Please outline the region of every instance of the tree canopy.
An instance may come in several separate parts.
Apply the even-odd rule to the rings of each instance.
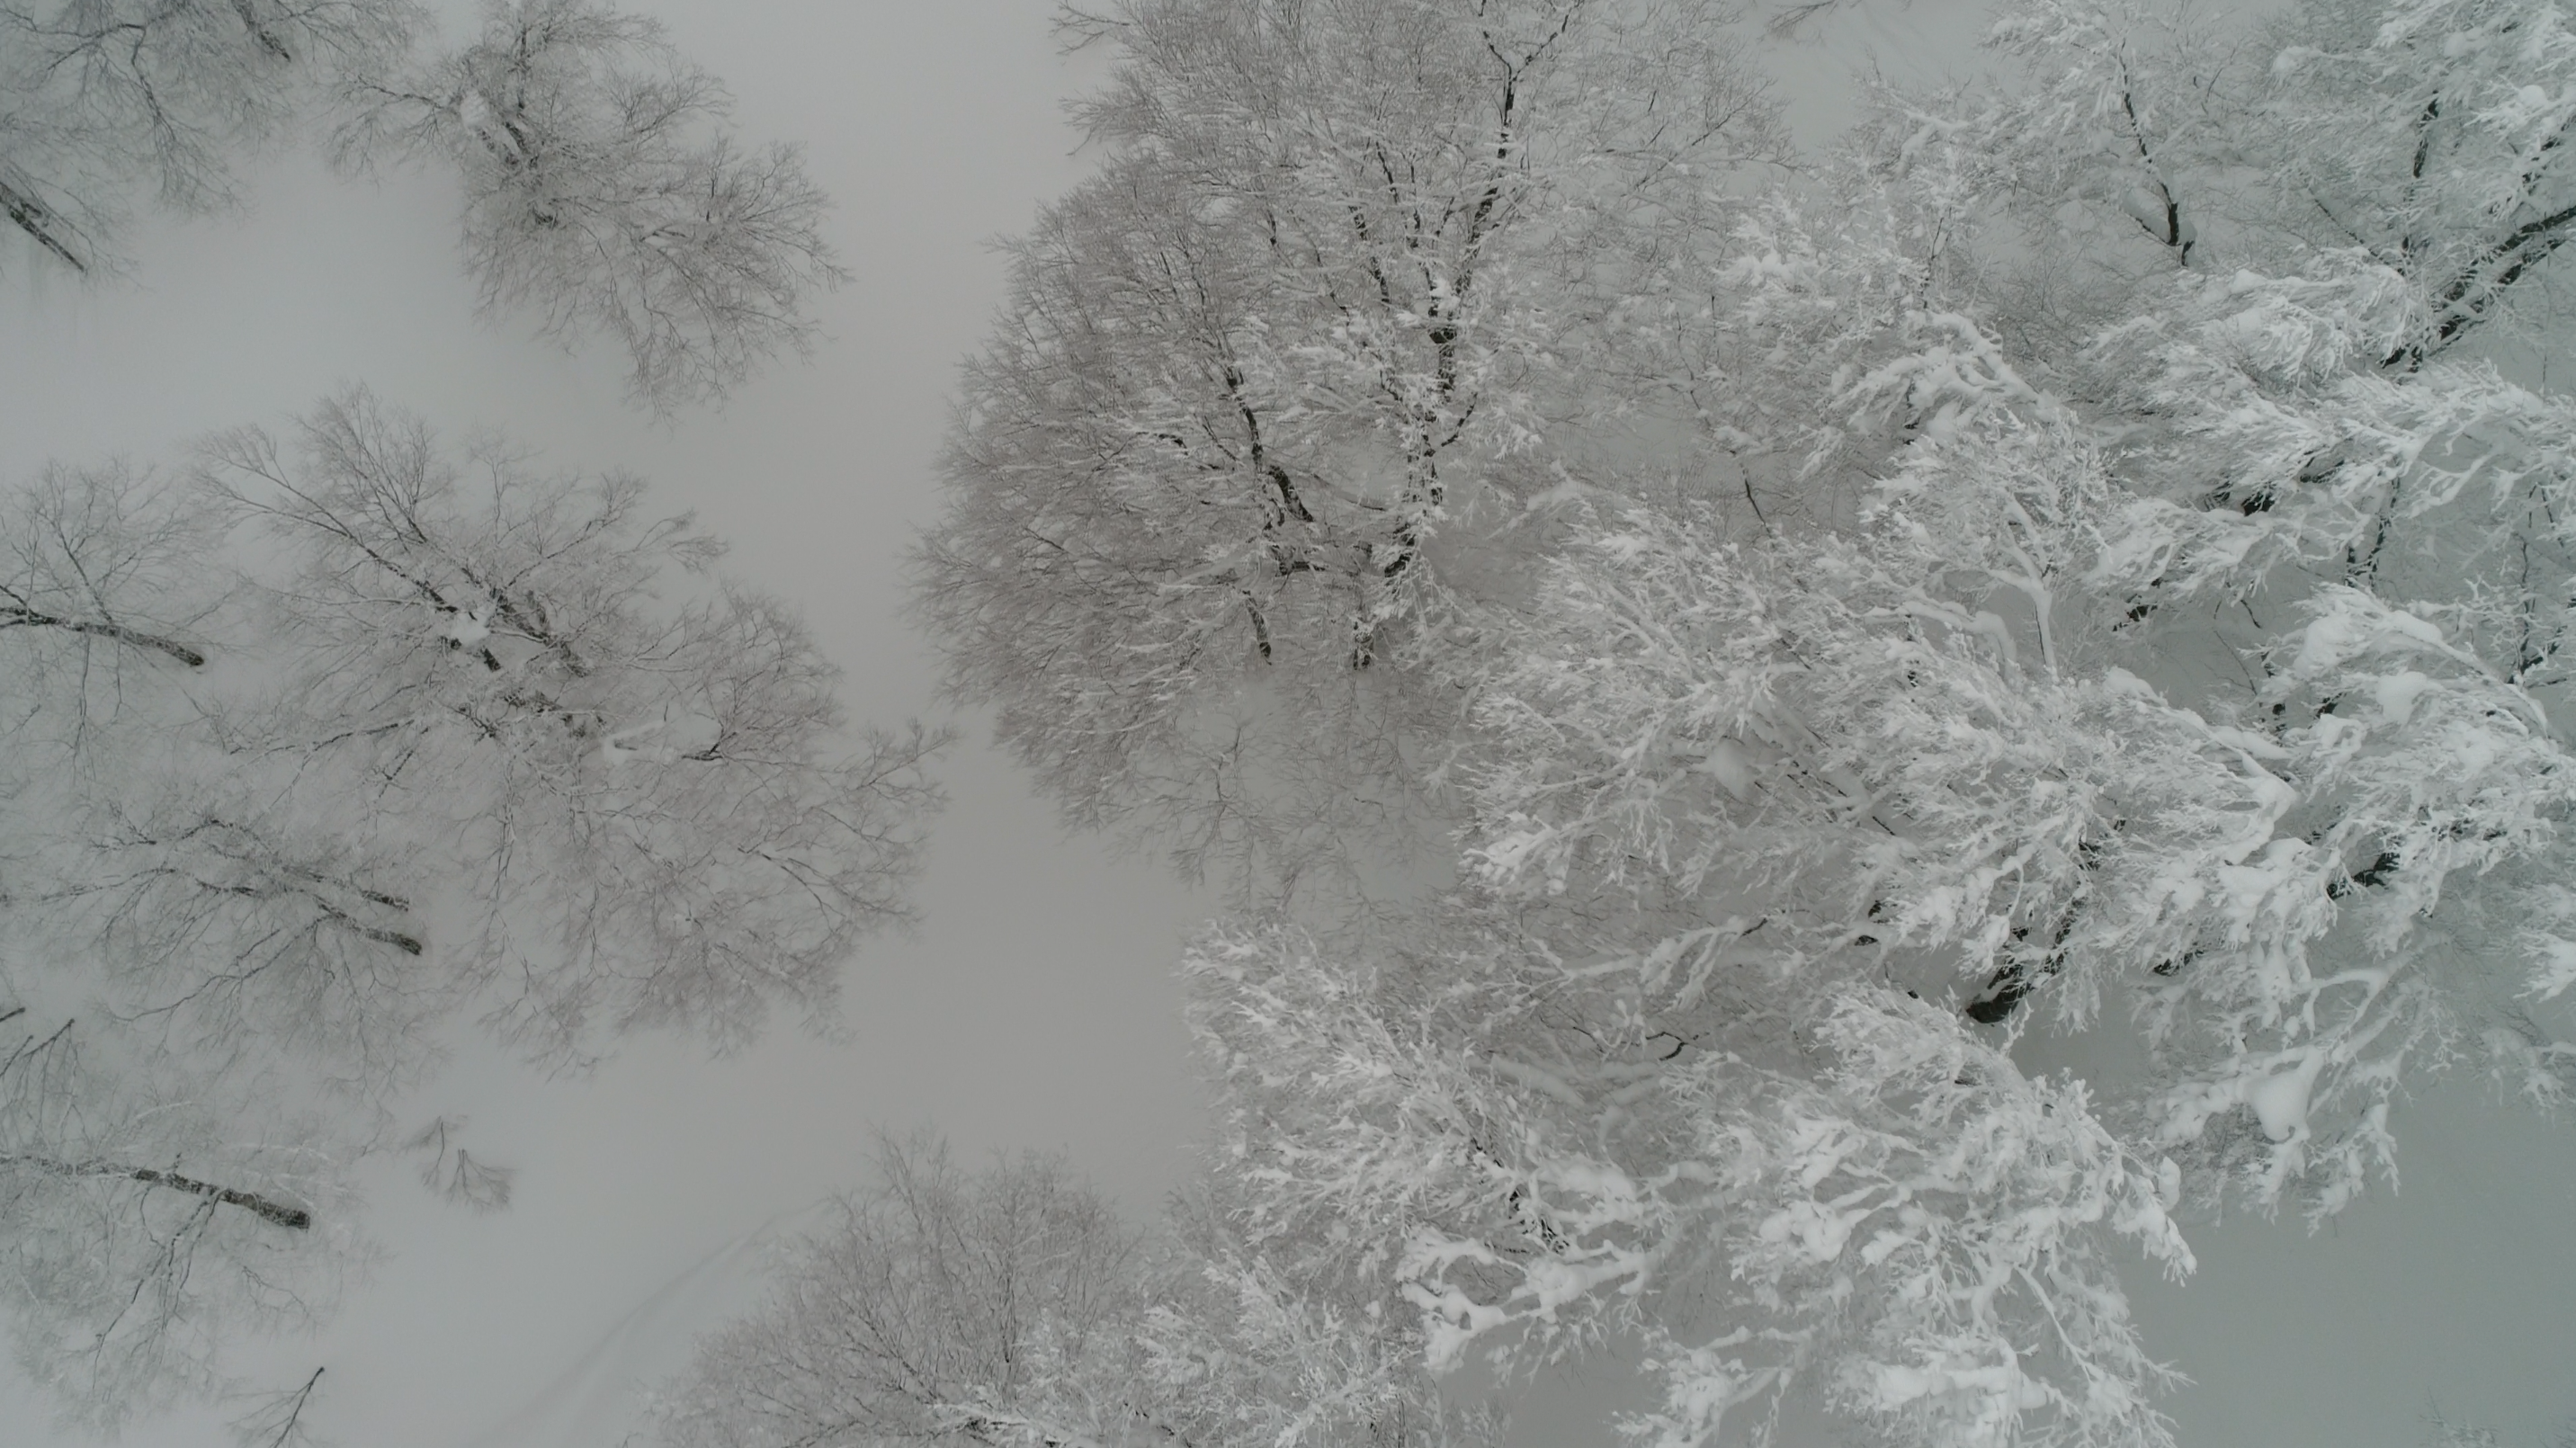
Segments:
[[[940,733],[847,728],[834,671],[791,608],[720,570],[721,545],[684,516],[652,515],[637,478],[553,473],[498,438],[460,446],[357,387],[323,401],[282,436],[254,427],[207,439],[176,468],[55,465],[0,497],[0,1297],[19,1360],[74,1421],[111,1430],[135,1413],[228,1389],[228,1348],[249,1331],[326,1322],[344,1269],[368,1256],[351,1181],[367,1154],[416,1150],[431,1189],[478,1209],[506,1203],[511,1174],[465,1150],[446,1115],[404,1139],[386,1112],[436,1061],[465,1016],[549,1069],[582,1070],[636,1030],[693,1030],[720,1048],[742,1043],[777,1010],[831,1024],[847,958],[862,939],[908,924]],[[240,206],[248,163],[294,137],[315,136],[344,170],[433,161],[461,179],[464,258],[490,314],[530,312],[553,341],[609,332],[629,351],[631,394],[659,415],[722,395],[815,334],[810,295],[842,278],[819,229],[828,204],[791,147],[740,143],[720,83],[670,50],[658,25],[592,0],[489,0],[469,41],[446,50],[410,0],[43,0],[0,6],[0,210],[30,266],[119,279],[136,213]],[[242,1426],[263,1445],[295,1441],[320,1373]]]
[[[444,1022],[468,1014],[545,1066],[577,1070],[638,1029],[695,1029],[721,1047],[742,1042],[779,1007],[827,1025],[854,945],[912,918],[906,893],[937,792],[922,773],[936,733],[845,732],[832,669],[791,612],[715,570],[721,547],[682,517],[651,517],[636,479],[550,474],[498,441],[460,454],[418,420],[355,391],[322,403],[285,438],[252,428],[209,439],[185,477],[60,468],[13,498],[0,591],[10,712],[0,810],[9,843],[0,882],[0,1215],[14,1270],[0,1274],[23,1363],[96,1422],[219,1384],[222,1344],[250,1321],[321,1320],[332,1272],[354,1247],[346,1172],[385,1130],[375,1114],[441,1054]],[[435,1187],[480,1206],[506,1197],[506,1181],[449,1142],[444,1120],[418,1141]]]
[[[206,212],[245,204],[242,164],[301,131],[327,135],[331,159],[352,172],[423,161],[454,169],[462,187],[461,244],[489,316],[534,312],[542,336],[568,344],[605,331],[627,349],[631,396],[658,414],[724,395],[780,351],[803,352],[816,334],[807,299],[843,279],[819,228],[829,204],[791,146],[746,147],[726,124],[732,100],[718,80],[671,51],[658,24],[594,0],[484,0],[478,35],[458,50],[438,47],[427,15],[411,0],[39,0],[0,6],[0,216],[28,241],[32,262],[98,278],[125,270],[121,242],[139,206]]]
[[[1138,4],[1067,24],[1119,45],[1116,77],[1080,111],[1111,155],[1014,245],[1013,298],[991,344],[968,364],[946,466],[952,506],[921,546],[921,608],[961,698],[997,707],[1000,735],[1077,823],[1117,828],[1169,850],[1187,869],[1355,886],[1349,853],[1373,836],[1421,846],[1418,780],[1457,721],[1453,690],[1382,662],[1425,628],[1432,585],[1505,587],[1515,521],[1560,479],[1546,439],[1577,433],[1638,314],[1684,287],[1727,203],[1706,182],[1780,150],[1772,108],[1734,60],[1715,5]]]
[[[2566,629],[2575,603],[2556,253],[2570,234],[2571,28],[2556,0],[2316,0],[2233,26],[2087,0],[2009,5],[1989,35],[2003,78],[1935,93],[1874,86],[1861,125],[1794,175],[1761,169],[1758,88],[1710,69],[1722,16],[1640,3],[1406,6],[1403,21],[1453,48],[1329,40],[1335,6],[1244,2],[1135,5],[1100,23],[1131,57],[1092,114],[1127,146],[1023,242],[1016,300],[966,381],[948,516],[927,544],[927,610],[965,696],[999,703],[1004,733],[1075,816],[1174,841],[1187,859],[1312,776],[1338,790],[1305,854],[1238,855],[1257,909],[1216,927],[1186,964],[1206,1058],[1221,1074],[1236,1227],[1257,1244],[1327,1240],[1414,1308],[1418,1360],[1436,1369],[1475,1350],[1527,1367],[1639,1342],[1662,1404],[1628,1425],[1645,1441],[1695,1445],[1796,1395],[1894,1440],[1932,1445],[2167,1444],[2166,1368],[2130,1323],[2116,1256],[2189,1272],[2188,1224],[2235,1207],[2327,1219],[2394,1175],[2406,1090],[2465,1062],[2545,1105],[2571,1086]],[[1414,878],[1453,881],[1362,912],[1302,902],[1281,873],[1369,843],[1396,798],[1415,811]],[[1431,153],[1495,180],[1470,199],[1405,210]],[[1269,188],[1352,175],[1319,221],[1212,160],[1241,150]],[[1318,78],[1195,101],[1176,57],[1213,73]],[[1476,141],[1409,139],[1474,77]],[[1514,110],[1558,65],[1616,101]],[[1345,495],[1350,517],[1379,529],[1353,553],[1315,552]],[[1269,287],[1315,297],[1293,328]]]

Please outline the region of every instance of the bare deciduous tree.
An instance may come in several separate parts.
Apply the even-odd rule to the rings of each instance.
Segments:
[[[323,405],[289,445],[260,432],[231,433],[208,446],[205,476],[217,497],[295,557],[301,573],[264,591],[264,615],[294,660],[263,707],[218,715],[214,725],[235,757],[285,772],[267,797],[339,821],[342,838],[377,836],[371,817],[400,818],[409,849],[436,842],[478,904],[471,951],[488,980],[509,983],[494,1020],[535,1050],[579,1056],[584,1032],[696,1022],[722,1040],[752,1029],[773,1001],[828,1015],[842,958],[863,934],[902,920],[926,792],[917,771],[936,737],[867,735],[852,758],[836,754],[835,672],[787,608],[710,572],[720,547],[681,518],[645,519],[636,479],[545,476],[497,446],[458,466],[420,423],[357,394]]]
[[[325,1369],[317,1367],[303,1383],[292,1389],[262,1396],[229,1424],[242,1448],[323,1448],[306,1415],[319,1392]]]
[[[1352,1443],[1378,1448],[1459,1448],[1492,1442],[1498,1425],[1490,1414],[1449,1409],[1419,1367],[1418,1344],[1383,1279],[1371,1290],[1350,1260],[1326,1266],[1332,1244],[1308,1240],[1297,1253],[1251,1248],[1236,1229],[1240,1205],[1223,1176],[1176,1203],[1165,1234],[1139,1233],[1056,1159],[1025,1156],[975,1171],[956,1166],[943,1145],[920,1136],[879,1139],[871,1185],[840,1201],[839,1221],[791,1249],[778,1265],[768,1304],[702,1341],[695,1363],[656,1396],[655,1431],[665,1448],[848,1448],[891,1443],[976,1443],[998,1448],[1273,1448]]]
[[[17,1359],[71,1420],[105,1429],[178,1400],[212,1395],[227,1386],[219,1366],[227,1341],[243,1331],[317,1326],[332,1309],[342,1274],[369,1250],[347,1220],[352,1196],[342,1174],[344,1143],[318,1121],[279,1105],[284,1074],[239,1068],[213,1074],[161,1052],[147,1035],[123,1029],[108,1011],[31,1008],[26,999],[66,995],[59,983],[11,970],[0,983],[0,1166],[0,1302],[7,1306]]]
[[[1186,871],[1217,863],[1238,879],[1329,873],[1361,837],[1421,831],[1420,781],[1456,716],[1454,690],[1392,663],[1424,630],[1424,581],[1509,592],[1527,503],[1560,483],[1563,461],[1635,417],[1636,406],[1584,406],[1611,378],[1640,372],[1634,348],[1702,259],[1728,201],[1711,179],[1775,155],[1779,133],[1759,86],[1735,65],[1720,6],[1698,2],[1207,4],[1155,0],[1069,23],[1121,47],[1116,78],[1080,112],[1113,155],[1014,246],[1013,298],[990,344],[966,369],[962,412],[946,456],[951,505],[923,546],[921,604],[961,697],[999,706],[999,733],[1077,823],[1109,826],[1168,850]]]
[[[791,613],[714,572],[719,546],[681,518],[648,518],[635,480],[547,475],[496,441],[459,460],[416,420],[354,392],[320,406],[287,441],[250,429],[208,441],[189,482],[167,486],[131,472],[52,473],[6,516],[6,774],[0,777],[0,1006],[26,1035],[0,1070],[0,1191],[14,1272],[0,1275],[27,1362],[94,1422],[218,1384],[227,1322],[318,1317],[333,1264],[354,1248],[341,1172],[372,1140],[369,1112],[436,1058],[440,1023],[469,1011],[545,1065],[578,1069],[635,1029],[699,1029],[721,1046],[743,1041],[780,1005],[819,1025],[832,1020],[843,963],[861,939],[910,920],[906,891],[937,791],[922,774],[936,733],[845,733],[832,670]],[[506,1200],[509,1173],[467,1153],[444,1117],[419,1139],[435,1191],[481,1209]]]
[[[452,166],[464,186],[463,248],[489,314],[533,311],[545,336],[569,344],[605,331],[628,350],[633,397],[659,413],[725,394],[767,359],[811,345],[810,295],[843,279],[819,230],[828,202],[790,145],[746,146],[726,125],[731,99],[714,78],[670,51],[657,24],[593,0],[494,0],[475,42],[451,54],[422,48],[422,17],[412,0],[49,0],[0,6],[0,215],[46,263],[95,277],[121,270],[120,239],[140,201],[191,212],[241,203],[240,164],[303,126],[330,129],[334,158],[357,171],[393,159]]]
[[[780,349],[803,351],[814,335],[806,294],[843,279],[818,228],[828,204],[789,145],[744,148],[723,125],[732,102],[716,79],[671,52],[654,21],[619,13],[597,0],[492,0],[476,43],[404,74],[353,82],[355,113],[338,134],[340,155],[364,164],[380,157],[430,158],[455,166],[464,179],[463,245],[488,311],[533,308],[547,335],[568,340],[594,328],[612,333],[629,350],[633,394],[659,412],[725,392]]]
[[[52,262],[92,275],[119,267],[118,238],[138,198],[189,211],[228,206],[241,199],[236,164],[313,108],[333,74],[376,69],[411,41],[417,15],[405,0],[21,0],[0,8],[0,214]]]
[[[1093,1396],[1109,1388],[1153,1299],[1148,1260],[1138,1234],[1055,1160],[1028,1156],[969,1171],[933,1139],[882,1137],[872,1160],[875,1181],[838,1202],[836,1222],[789,1250],[765,1307],[707,1340],[686,1378],[666,1391],[657,1410],[661,1439],[675,1448],[764,1448],[953,1440],[1001,1444],[1125,1441],[1119,1414]]]

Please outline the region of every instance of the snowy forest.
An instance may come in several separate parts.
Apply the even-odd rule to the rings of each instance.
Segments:
[[[1508,1448],[1574,1442],[1705,1448],[2568,1448],[2576,1443],[2576,736],[2576,271],[2576,4],[2568,0],[1140,0],[855,7],[829,22],[589,0],[0,0],[0,706],[0,1319],[14,1359],[0,1441],[646,1448]],[[2287,1291],[2265,1272],[2349,1239],[2385,1272]],[[396,1319],[481,1339],[491,1378],[427,1369]],[[575,1288],[544,1274],[632,1231],[626,1275]],[[646,1302],[619,1322],[496,1297],[510,1279],[566,1304]],[[915,189],[846,180],[858,155],[904,157]]]

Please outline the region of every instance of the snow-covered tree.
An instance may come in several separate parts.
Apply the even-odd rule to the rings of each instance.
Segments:
[[[255,1050],[217,1070],[166,1052],[148,1031],[123,1028],[100,1000],[76,1010],[53,1009],[44,985],[14,967],[0,981],[9,1003],[0,1004],[0,1291],[19,1364],[51,1393],[66,1418],[102,1428],[228,1387],[221,1361],[245,1332],[315,1328],[329,1318],[344,1272],[370,1251],[351,1223],[352,1194],[345,1170],[348,1133],[273,1099],[285,1073],[260,1071]]]
[[[195,212],[242,204],[241,163],[300,130],[330,131],[335,160],[358,171],[389,161],[431,161],[457,169],[465,194],[462,244],[488,314],[533,310],[545,337],[569,343],[605,331],[629,351],[632,395],[658,413],[726,393],[770,357],[811,344],[810,296],[843,278],[818,230],[827,203],[791,146],[747,147],[726,125],[731,100],[715,79],[671,52],[655,23],[592,0],[493,0],[472,44],[440,51],[412,0],[42,0],[0,6],[0,217],[27,239],[34,260],[95,277],[121,271],[120,237],[141,202]]]
[[[1631,330],[1625,313],[1684,289],[1727,208],[1719,180],[1778,150],[1771,109],[1734,60],[1721,7],[1696,0],[1559,0],[1498,4],[1145,0],[1067,23],[1120,49],[1114,79],[1079,112],[1110,155],[1014,246],[1013,296],[991,343],[969,366],[946,465],[952,506],[922,548],[922,607],[963,698],[998,705],[1000,734],[1073,818],[1167,848],[1191,871],[1216,860],[1263,894],[1373,834],[1400,839],[1420,822],[1419,783],[1457,716],[1449,689],[1385,665],[1397,640],[1419,629],[1424,582],[1508,590],[1521,506],[1560,482],[1564,458],[1624,427],[1639,397],[1593,408]]]
[[[644,516],[638,479],[539,474],[499,444],[459,460],[442,450],[423,424],[358,393],[323,404],[287,445],[257,430],[220,436],[203,451],[206,487],[300,566],[256,601],[289,665],[256,710],[219,713],[213,721],[226,750],[291,771],[261,791],[265,807],[345,819],[343,839],[367,841],[370,819],[399,819],[406,856],[435,841],[481,907],[468,955],[509,993],[492,1020],[542,1054],[580,1053],[587,1033],[694,1022],[719,1040],[738,1039],[776,1001],[828,1016],[841,962],[860,936],[906,917],[927,736],[867,734],[845,753],[834,670],[785,606],[711,572],[721,547],[682,519]]]
[[[1208,1174],[1172,1199],[1165,1217],[1172,1269],[1138,1336],[1144,1359],[1139,1377],[1155,1393],[1157,1419],[1194,1443],[1255,1448],[1259,1445],[1359,1444],[1374,1448],[1490,1448],[1503,1436],[1507,1420],[1490,1404],[1456,1402],[1429,1371],[1424,1323],[1403,1301],[1398,1284],[1350,1254],[1351,1241],[1326,1223],[1313,1235],[1254,1228],[1264,1191],[1258,1159],[1242,1156],[1213,1163]]]
[[[412,41],[418,16],[403,0],[21,0],[0,8],[0,214],[48,262],[93,275],[119,268],[118,240],[138,199],[190,211],[229,206],[240,201],[239,161],[312,112],[335,74],[375,70]]]
[[[1156,125],[1027,244],[1009,332],[969,373],[951,516],[930,542],[930,610],[970,696],[1002,701],[1008,737],[1082,820],[1198,829],[1302,771],[1381,801],[1409,778],[1463,830],[1456,891],[1382,912],[1234,922],[1193,952],[1194,1020],[1223,1080],[1240,1231],[1254,1250],[1400,1295],[1432,1363],[1489,1350],[1516,1365],[1637,1341],[1664,1403],[1630,1425],[1649,1440],[1693,1445],[1793,1394],[1920,1445],[2169,1443],[2151,1396],[2168,1377],[2131,1326],[2109,1254],[2189,1268],[2178,1221],[2225,1203],[2328,1217],[2396,1170],[2404,1092],[2465,1055],[2543,1103],[2576,1085],[2565,999],[2576,978],[2564,641],[2576,600],[2569,402],[2551,385],[2576,57],[2558,0],[2316,0],[2260,24],[2181,23],[2140,6],[2030,0],[1994,28],[2006,83],[1927,95],[1884,91],[1840,155],[1769,197],[1731,204],[1724,175],[1658,165],[1642,253],[1581,250],[1646,193],[1604,158],[1598,188],[1530,163],[1529,242],[1457,334],[1491,349],[1456,433],[1511,424],[1474,478],[1492,511],[1480,528],[1451,452],[1419,537],[1348,533],[1407,566],[1330,595],[1317,499],[1364,439],[1410,435],[1296,369],[1348,357],[1375,285],[1322,289],[1324,327],[1290,330],[1270,292],[1349,252],[1301,242],[1295,205],[1205,196],[1225,144],[1265,159],[1274,191],[1320,173],[1242,103],[1140,88]],[[1317,134],[1369,138],[1377,62],[1399,46],[1322,51]],[[1149,42],[1247,43],[1242,7],[1156,9]],[[1378,527],[1406,521],[1402,447],[1379,457]],[[1275,700],[1289,679],[1355,681],[1339,713]],[[1184,794],[1189,759],[1219,761],[1248,787]],[[1337,241],[1387,234],[1352,184]],[[1316,812],[1312,829],[1366,834],[1374,820]]]
[[[839,1199],[835,1222],[789,1248],[776,1268],[769,1302],[704,1342],[691,1369],[656,1404],[658,1436],[674,1448],[735,1448],[961,1440],[999,1444],[1123,1442],[1138,1406],[1110,1399],[1151,1295],[1150,1272],[1139,1236],[1057,1160],[1030,1156],[971,1171],[933,1139],[880,1137],[869,1187]]]
[[[791,145],[746,149],[724,125],[731,99],[714,78],[672,52],[656,23],[591,0],[490,0],[479,37],[460,52],[423,59],[412,73],[355,78],[348,87],[357,108],[337,136],[341,156],[365,165],[381,157],[432,159],[455,166],[464,180],[463,245],[488,313],[533,308],[547,336],[570,341],[594,329],[615,335],[631,355],[631,391],[658,412],[727,392],[773,354],[810,347],[816,325],[806,311],[807,294],[843,279],[818,228],[828,204]]]
[[[228,1316],[318,1315],[329,1269],[353,1248],[342,1172],[381,1130],[373,1113],[436,1056],[443,1022],[469,1014],[544,1065],[579,1068],[637,1029],[694,1028],[720,1046],[742,1041],[782,1005],[814,1023],[832,1019],[842,965],[860,939],[910,919],[905,890],[936,793],[921,772],[936,735],[844,732],[832,672],[792,613],[713,571],[720,547],[681,518],[651,518],[633,478],[548,475],[498,441],[459,456],[408,416],[354,392],[317,407],[286,440],[251,429],[209,440],[188,480],[59,470],[12,502],[0,596],[9,715],[0,870],[0,1204],[14,1269],[0,1278],[24,1361],[99,1422],[214,1383]],[[459,1149],[443,1119],[419,1139],[439,1191],[475,1206],[498,1205],[507,1176]]]
[[[2552,971],[2563,677],[2552,667],[2568,601],[2568,552],[2558,524],[2569,412],[2562,396],[2507,379],[2547,368],[2547,341],[2482,324],[2548,312],[2563,115],[2532,113],[2533,98],[2569,88],[2566,17],[2555,5],[2306,6],[2230,48],[2241,64],[2202,77],[2241,124],[2227,142],[2163,146],[2165,185],[2213,220],[2188,255],[2130,215],[2108,186],[1997,236],[1972,224],[2006,202],[1960,182],[1979,158],[2064,139],[2087,113],[2111,137],[2183,105],[2135,98],[2112,81],[2188,67],[2108,64],[2074,6],[2031,6],[1997,32],[2048,68],[2031,89],[2060,101],[1937,125],[1920,106],[1884,130],[1876,174],[1903,209],[1946,205],[1961,253],[2081,233],[2082,209],[2165,258],[2119,294],[2122,310],[2062,346],[2005,316],[1975,333],[1993,362],[1966,369],[1960,347],[1906,349],[1900,326],[1835,401],[1834,430],[1873,433],[1875,514],[1849,551],[1908,630],[1984,633],[1996,690],[2035,705],[2060,689],[2111,689],[2150,712],[2103,734],[2099,764],[2079,765],[2034,725],[2008,729],[2078,807],[2049,812],[2062,839],[2043,848],[2029,805],[1981,825],[2006,859],[2065,859],[2036,893],[2018,863],[2011,907],[1941,928],[2055,941],[2047,950],[1968,957],[2006,992],[2046,985],[2074,1025],[2123,979],[2173,1074],[2141,1130],[2223,1156],[2266,1203],[2303,1179],[2312,1208],[2339,1206],[2390,1148],[2381,1119],[2409,1058],[2479,1037],[2526,1090],[2552,1095],[2557,1038],[2535,1015],[2562,986]],[[2161,804],[2115,763],[2188,746],[2204,757],[2199,779]],[[2189,822],[2205,806],[2240,815],[2245,833]],[[2246,183],[2248,161],[2286,180],[2278,195]]]
[[[1817,495],[1798,525],[1748,529],[1717,510],[1602,504],[1547,565],[1533,604],[1485,627],[1497,651],[1475,680],[1464,903],[1377,952],[1260,933],[1224,939],[1196,968],[1251,1152],[1273,1143],[1277,1201],[1355,1221],[1456,1339],[1545,1352],[1603,1330],[1641,1334],[1669,1406],[1636,1426],[1673,1442],[1700,1442],[1723,1411],[1801,1376],[1826,1400],[1920,1443],[2161,1442],[2146,1358],[2098,1253],[2119,1234],[2180,1268],[2172,1208],[2229,1199],[2330,1215],[2396,1163],[2392,1110],[2408,1084],[2474,1046],[2517,1091],[2558,1100],[2576,1051],[2547,1016],[2569,983],[2563,853],[2566,401],[2523,384],[2550,344],[2483,324],[2546,311],[2565,82],[2559,6],[2314,6],[2218,50],[2251,63],[2202,73],[2106,8],[2033,4],[1997,27],[2035,73],[2006,97],[1893,98],[1859,141],[1843,206],[1783,197],[1721,274],[1711,345],[1777,328],[1789,341],[1739,366],[1744,423],[1779,478]],[[1697,1153],[1655,1134],[1656,1104],[1693,1089]],[[2073,308],[2027,279],[2090,277]],[[2248,164],[2295,183],[2284,199],[2247,180]]]
[[[2092,1115],[2081,1083],[2032,1079],[1952,1012],[1876,982],[1815,990],[1742,919],[1675,934],[1634,955],[1570,959],[1512,909],[1488,907],[1445,921],[1419,945],[1355,959],[1289,929],[1231,932],[1209,939],[1191,961],[1201,1038],[1225,1069],[1231,1110],[1225,1143],[1256,1187],[1248,1235],[1320,1241],[1423,1318],[1428,1363],[1444,1370],[1479,1352],[1515,1369],[1582,1356],[1615,1340],[1640,1343],[1663,1405],[1627,1426],[1659,1444],[1707,1442],[1730,1410],[1807,1390],[1915,1442],[2160,1442],[2146,1390],[2162,1378],[2132,1329],[2103,1249],[2124,1236],[2178,1268],[2190,1259],[2164,1210],[2157,1176]]]
[[[1185,1194],[1162,1233],[1140,1233],[1057,1159],[1025,1156],[970,1171],[933,1138],[880,1138],[869,1186],[839,1200],[838,1220],[782,1253],[766,1304],[704,1340],[692,1366],[656,1394],[655,1440],[671,1448],[854,1448],[863,1444],[963,1442],[1023,1448],[1189,1443],[1207,1448],[1356,1443],[1378,1448],[1459,1448],[1488,1440],[1489,1417],[1444,1407],[1403,1342],[1402,1319],[1348,1311],[1328,1283],[1247,1250],[1215,1192]]]

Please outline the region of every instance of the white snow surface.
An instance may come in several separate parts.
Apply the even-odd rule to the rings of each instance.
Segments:
[[[653,1385],[686,1366],[697,1338],[756,1305],[765,1291],[769,1267],[779,1249],[828,1219],[828,1201],[779,1215],[722,1245],[660,1286],[620,1318],[537,1392],[465,1443],[464,1448],[621,1448],[642,1425],[644,1408]]]

